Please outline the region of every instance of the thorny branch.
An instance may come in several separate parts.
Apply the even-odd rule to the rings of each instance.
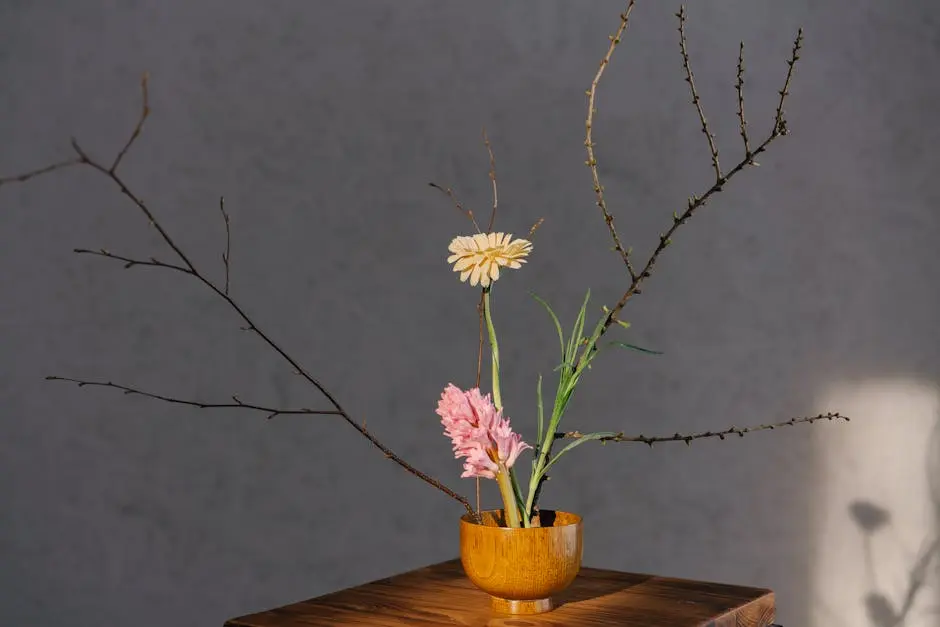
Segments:
[[[789,87],[794,67],[802,46],[803,32],[800,28],[792,46],[791,57],[787,60],[788,70],[776,112],[773,128],[763,142],[729,171],[717,179],[715,183],[702,194],[688,198],[686,209],[680,214],[674,212],[671,225],[664,233],[660,234],[658,244],[639,273],[631,271],[631,283],[615,306],[609,309],[601,327],[598,339],[617,321],[617,316],[631,298],[641,293],[641,286],[650,275],[660,255],[671,242],[671,238],[679,227],[688,222],[694,213],[700,208],[732,178],[749,165],[757,165],[753,158],[761,154],[779,137],[788,133],[783,108],[786,97],[789,93]],[[600,189],[596,181],[596,163],[593,157],[593,144],[588,140],[589,165],[595,178],[595,194]],[[609,59],[618,38],[613,38],[605,60]],[[602,206],[605,220],[610,225],[609,212]],[[614,237],[615,245],[619,246],[620,239]],[[597,342],[592,346],[592,352],[597,350]],[[589,118],[593,112],[589,107]],[[623,257],[628,257],[629,253],[625,252]]]
[[[36,176],[74,165],[85,164],[109,178],[120,190],[146,217],[150,226],[154,228],[181,261],[181,265],[164,263],[152,258],[148,261],[133,259],[112,254],[105,250],[93,251],[82,248],[78,251],[123,261],[128,268],[138,265],[147,265],[161,267],[181,272],[195,278],[229,305],[245,323],[245,329],[253,332],[293,367],[294,371],[319,390],[335,409],[315,412],[338,415],[380,450],[384,455],[412,474],[461,503],[472,517],[476,515],[468,500],[432,477],[412,466],[381,442],[361,424],[354,420],[319,380],[314,377],[304,368],[250,318],[243,308],[228,294],[227,283],[222,289],[201,273],[159,222],[148,206],[126,184],[117,172],[117,168],[140,134],[145,120],[150,112],[148,100],[147,79],[146,73],[142,80],[142,107],[140,116],[131,135],[110,166],[106,167],[91,157],[73,137],[71,144],[78,157],[72,160],[62,162],[28,173],[0,179],[0,184],[25,181]],[[101,385],[176,403],[199,406],[196,402],[169,398],[114,384],[52,377],[55,380],[64,379],[84,385]],[[294,410],[281,410],[260,406],[250,406],[236,403],[239,407],[272,413],[298,413]]]
[[[602,185],[600,183],[594,151],[593,132],[593,123],[595,110],[596,91],[600,80],[629,22],[629,18],[636,0],[631,0],[621,17],[620,26],[614,35],[610,37],[610,44],[607,52],[602,60],[588,91],[588,111],[585,124],[586,128],[585,144],[587,151],[588,158],[586,162],[591,171],[597,206],[601,209],[609,231],[614,242],[614,248],[620,255],[633,281],[638,278],[630,259],[630,251],[624,248],[614,225],[614,219],[608,210]]]
[[[751,153],[749,139],[747,132],[747,125],[744,112],[744,103],[743,90],[744,80],[743,76],[744,70],[744,63],[743,59],[744,49],[744,43],[740,41],[737,69],[736,92],[737,96],[738,108],[737,112],[740,126],[740,132],[743,142],[745,150],[745,157],[750,159]]]
[[[817,421],[826,420],[843,420],[847,422],[851,419],[838,413],[827,413],[809,417],[793,418],[788,420],[771,424],[743,427],[731,427],[722,431],[709,431],[684,435],[679,433],[669,436],[663,436],[649,437],[641,435],[635,436],[626,436],[622,432],[607,437],[597,438],[601,442],[635,442],[647,444],[652,447],[653,443],[666,442],[684,442],[688,445],[694,440],[710,438],[716,438],[723,440],[728,436],[735,435],[742,437],[746,434],[764,430],[768,430],[805,423],[811,424]],[[579,439],[585,435],[578,431],[556,433],[556,438]]]
[[[680,35],[679,42],[683,65],[686,75],[685,81],[689,84],[693,103],[697,111],[703,132],[706,136],[717,181],[723,179],[719,162],[718,151],[714,141],[714,136],[710,131],[695,83],[687,49],[687,41],[685,31],[686,12],[684,6],[680,6],[680,10],[676,15],[679,21],[678,31]]]

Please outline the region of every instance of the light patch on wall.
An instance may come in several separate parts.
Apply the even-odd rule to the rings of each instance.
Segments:
[[[937,627],[940,623],[940,413],[940,390],[935,384],[903,380],[872,380],[834,384],[821,399],[820,411],[838,410],[853,419],[841,428],[814,430],[814,456],[819,484],[814,491],[812,625],[820,627]]]

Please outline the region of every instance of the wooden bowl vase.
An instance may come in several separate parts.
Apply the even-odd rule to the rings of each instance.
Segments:
[[[524,528],[510,528],[499,525],[503,520],[502,510],[481,511],[482,523],[475,521],[468,513],[460,518],[460,554],[464,571],[472,583],[492,597],[492,609],[500,613],[518,615],[538,614],[553,609],[552,597],[567,588],[574,580],[580,570],[582,555],[582,518],[569,512],[546,510],[540,512],[540,527]]]

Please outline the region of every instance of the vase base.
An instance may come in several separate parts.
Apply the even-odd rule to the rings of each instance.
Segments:
[[[534,600],[509,600],[496,597],[492,597],[492,608],[495,612],[513,615],[529,615],[538,614],[550,611],[554,608],[551,598],[538,599]]]

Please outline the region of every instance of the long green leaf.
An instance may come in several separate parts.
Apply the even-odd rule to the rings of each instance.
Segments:
[[[540,373],[538,378],[537,389],[537,443],[541,444],[543,432],[543,409],[542,386],[542,377]]]
[[[596,432],[583,435],[566,446],[555,455],[543,469],[541,475],[544,475],[553,464],[567,452],[588,441],[597,440],[606,437],[612,437],[618,434],[614,432]]]
[[[645,353],[661,355],[664,354],[662,351],[648,349],[632,344],[619,341],[612,341],[608,345],[617,346],[623,348],[634,350]]]
[[[562,328],[558,318],[547,302],[534,293],[530,292],[530,296],[532,297],[544,307],[551,317],[557,332],[560,344],[560,348],[564,360],[565,346]]]
[[[590,290],[588,290],[584,301],[577,316],[571,336],[569,338],[564,360],[573,363],[580,343],[583,337],[583,329],[586,310],[590,296]]]

